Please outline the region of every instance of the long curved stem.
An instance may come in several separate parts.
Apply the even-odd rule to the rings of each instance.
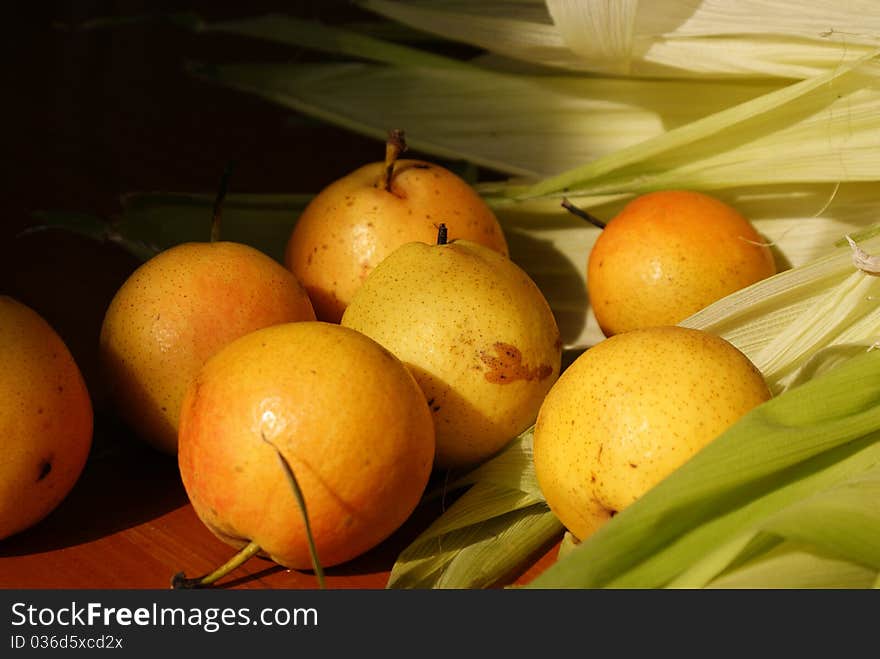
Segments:
[[[320,588],[325,589],[324,575],[321,563],[318,558],[317,551],[312,533],[304,497],[292,468],[277,446],[268,439],[263,434],[262,439],[274,449],[285,472],[292,489],[298,505],[303,516],[312,564]]]

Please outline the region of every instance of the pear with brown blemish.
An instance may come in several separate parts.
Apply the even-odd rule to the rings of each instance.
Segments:
[[[543,398],[560,374],[561,340],[556,320],[542,292],[526,272],[506,256],[472,241],[457,239],[446,242],[443,226],[436,244],[413,242],[401,246],[380,263],[357,291],[342,318],[342,325],[361,331],[386,347],[408,366],[421,387],[432,411],[436,432],[437,451],[434,465],[440,468],[466,468],[486,460],[534,422]]]
[[[70,351],[54,328],[34,310],[9,296],[0,296],[0,452],[0,540],[29,528],[41,521],[67,497],[82,473],[91,447],[93,427],[93,409],[84,378]]]
[[[399,246],[411,241],[434,242],[440,222],[444,222],[455,237],[475,241],[507,256],[508,248],[501,226],[492,210],[466,181],[451,171],[435,163],[414,159],[398,159],[407,148],[403,131],[392,131],[387,142],[385,159],[364,165],[325,187],[311,201],[296,221],[286,247],[285,263],[307,289],[319,320],[338,323],[355,292],[376,265]]]

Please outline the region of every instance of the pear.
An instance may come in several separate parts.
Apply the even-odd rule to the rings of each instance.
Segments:
[[[491,209],[467,182],[451,171],[437,164],[422,160],[397,158],[406,148],[403,131],[392,131],[386,145],[386,160],[366,164],[328,185],[313,198],[294,225],[285,250],[285,264],[305,287],[313,303],[318,320],[338,323],[354,293],[376,265],[396,248],[410,241],[434,242],[440,221],[444,222],[455,237],[476,241],[507,256],[508,248],[501,226]]]
[[[676,324],[719,299],[776,273],[776,264],[771,250],[751,223],[733,207],[708,194],[687,190],[662,190],[641,195],[632,200],[606,224],[564,202],[563,206],[603,229],[588,254],[586,276],[589,300],[599,327],[606,337],[637,328]]]
[[[162,452],[173,455],[177,452],[179,415],[183,398],[187,388],[207,359],[230,341],[257,329],[281,323],[315,319],[313,308],[306,292],[292,273],[280,263],[259,250],[246,244],[219,240],[219,218],[225,187],[225,178],[216,202],[210,241],[183,243],[167,249],[145,262],[128,277],[112,298],[101,325],[99,348],[100,365],[115,407],[124,421],[145,441]]]
[[[616,514],[626,508],[756,406],[770,398],[770,392],[761,373],[743,353],[726,340],[707,332],[674,325],[631,330],[606,339],[587,349],[564,372],[543,401],[535,426],[533,442],[534,464],[538,483],[551,510],[578,540],[584,540]]]
[[[65,499],[80,477],[91,448],[93,428],[93,410],[86,383],[74,358],[56,330],[36,311],[9,296],[0,296],[0,412],[0,518],[0,540],[31,527],[43,519]]]
[[[241,550],[237,558],[202,578],[174,577],[174,587],[200,587],[208,585],[257,551],[292,569],[321,569],[347,562],[379,544],[407,520],[419,502],[431,473],[434,454],[434,428],[423,394],[405,366],[387,350],[359,332],[334,324],[315,321],[288,323],[257,330],[226,345],[207,361],[187,391],[181,414],[178,461],[183,484],[199,518],[221,540]]]
[[[560,373],[561,339],[556,320],[544,295],[528,274],[509,258],[478,243],[462,239],[446,242],[443,224],[436,245],[413,241],[398,248],[376,267],[355,294],[341,320],[342,325],[363,332],[390,350],[409,367],[422,389],[433,414],[437,446],[435,463],[438,468],[466,468],[487,459],[534,422],[543,398]]]

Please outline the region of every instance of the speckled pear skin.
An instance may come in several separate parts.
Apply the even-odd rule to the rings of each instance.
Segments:
[[[54,328],[31,308],[8,296],[0,296],[0,452],[0,540],[34,526],[51,512],[66,498],[81,475],[91,449],[94,417],[92,405],[85,381],[72,355]]]
[[[722,297],[775,274],[776,264],[770,248],[749,221],[731,206],[706,194],[685,190],[664,190],[639,196],[625,206],[600,233],[589,254],[587,265],[587,284],[589,299],[597,321],[605,336],[645,327],[676,324]]]
[[[285,249],[285,263],[303,284],[313,302],[318,320],[339,322],[354,293],[374,268],[397,247],[412,241],[434,243],[440,222],[446,224],[452,236],[481,243],[507,256],[508,249],[503,230],[492,210],[466,181],[451,171],[436,164],[419,160],[403,159],[395,163],[390,191],[382,185],[386,165],[381,162],[367,164],[325,187],[312,199],[295,224]]]
[[[528,274],[507,257],[472,241],[454,240],[442,245],[413,242],[400,247],[379,264],[353,298],[342,319],[342,324],[363,332],[393,352],[410,368],[425,394],[433,414],[437,439],[436,466],[443,468],[465,468],[487,459],[534,422],[543,398],[560,374],[561,340],[555,318],[545,298]]]
[[[254,330],[279,323],[315,319],[314,310],[304,289],[288,269],[267,255],[248,245],[226,241],[197,243],[186,243],[167,249],[141,265],[118,290],[107,310],[101,329],[99,352],[101,367],[115,405],[121,416],[138,436],[162,452],[176,454],[180,406],[187,387],[207,359],[231,340]]]
[[[770,398],[770,392],[760,372],[745,355],[727,341],[707,332],[675,326],[665,326],[628,331],[606,339],[583,352],[562,374],[542,404],[535,427],[533,448],[536,476],[550,508],[577,538],[584,540],[615,514],[624,509],[700,450],[751,409]]]

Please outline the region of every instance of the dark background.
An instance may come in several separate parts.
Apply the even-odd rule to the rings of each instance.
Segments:
[[[31,223],[34,209],[57,209],[111,215],[119,210],[118,197],[123,192],[155,190],[214,191],[227,160],[238,159],[230,192],[312,192],[366,160],[382,159],[382,146],[373,140],[309,120],[269,102],[194,79],[183,71],[186,60],[225,61],[316,57],[313,53],[225,35],[201,35],[158,19],[96,30],[77,30],[64,27],[99,17],[128,17],[192,11],[211,21],[279,11],[330,23],[353,19],[376,19],[343,0],[300,2],[148,2],[144,0],[120,0],[116,2],[41,2],[31,14],[6,25],[11,38],[11,92],[5,98],[15,117],[7,125],[5,237]]]
[[[99,408],[104,400],[96,375],[97,337],[107,304],[138,261],[111,242],[99,243],[56,231],[21,233],[42,223],[39,211],[80,213],[109,222],[121,212],[120,196],[133,192],[186,192],[215,194],[226,165],[236,162],[228,185],[229,193],[313,193],[364,163],[384,158],[384,143],[323,123],[261,99],[197,79],[184,71],[187,61],[214,63],[243,61],[314,60],[328,55],[224,34],[200,34],[167,20],[172,14],[193,13],[208,21],[242,18],[269,13],[283,13],[333,24],[380,20],[347,0],[216,2],[192,0],[150,2],[146,0],[93,1],[36,3],[7,22],[11,80],[7,84],[3,187],[4,211],[0,220],[0,290],[37,310],[62,335],[76,358]],[[97,19],[113,19],[113,26],[84,30],[82,26]],[[455,48],[428,42],[428,48]],[[411,157],[431,157],[410,150]]]

